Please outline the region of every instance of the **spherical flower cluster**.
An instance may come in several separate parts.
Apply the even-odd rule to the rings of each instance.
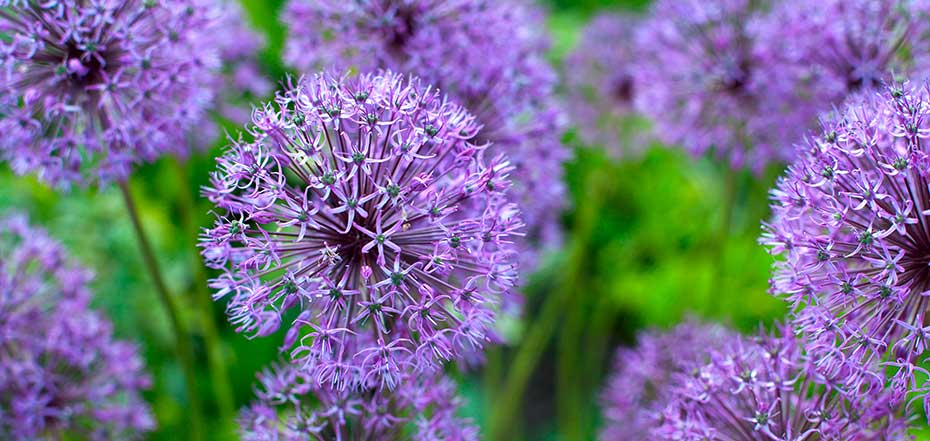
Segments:
[[[364,385],[359,390],[346,390],[320,386],[309,376],[292,365],[281,366],[275,365],[259,374],[260,387],[256,388],[257,401],[242,411],[240,418],[240,429],[243,441],[290,441],[333,440],[337,441],[406,439],[420,441],[478,441],[477,427],[470,420],[456,417],[462,401],[456,394],[455,383],[440,374],[423,376],[406,375],[402,381],[405,386],[394,391],[383,390],[372,384]]]
[[[265,45],[265,38],[249,27],[238,1],[224,1],[222,12],[210,36],[215,39],[223,66],[223,74],[222,81],[216,81],[217,110],[221,115],[241,126],[249,122],[249,114],[244,98],[265,98],[272,92],[272,85],[262,73],[257,56]]]
[[[0,159],[6,159],[18,173],[37,172],[42,180],[59,185],[126,179],[133,164],[153,160],[164,154],[187,154],[190,129],[209,123],[205,109],[213,102],[213,81],[220,64],[217,52],[205,35],[210,33],[217,11],[214,2],[206,0],[140,0],[87,2],[67,0],[49,2],[19,1],[7,2],[0,15],[4,38],[0,45],[0,132],[4,133],[0,146]]]
[[[275,103],[255,110],[252,142],[237,141],[218,161],[219,166],[205,195],[221,209],[214,227],[205,232],[202,244],[206,263],[225,272],[211,283],[218,298],[229,297],[228,314],[239,331],[261,336],[273,333],[292,309],[296,317],[285,336],[284,349],[298,343],[291,355],[320,382],[346,390],[374,380],[392,390],[406,370],[428,371],[480,348],[494,336],[490,329],[501,297],[516,281],[516,255],[511,242],[522,227],[518,210],[504,199],[511,167],[503,157],[491,155],[486,145],[471,144],[479,128],[472,115],[414,79],[388,72],[351,78],[320,74],[280,93]]]
[[[640,55],[633,69],[636,108],[655,122],[655,135],[665,143],[680,145],[695,156],[711,153],[735,168],[749,168],[759,173],[768,163],[791,158],[790,143],[800,137],[812,122],[806,119],[808,114],[789,108],[776,108],[763,96],[768,88],[782,89],[780,69],[768,55],[758,24],[763,13],[761,6],[764,2],[748,0],[724,0],[698,1],[660,0],[653,5],[650,16],[636,32],[636,46],[640,48]]]
[[[877,441],[909,439],[905,433],[909,422],[896,416],[896,408],[889,393],[882,390],[882,381],[878,376],[860,368],[843,371],[842,375],[856,378],[865,392],[846,390],[818,372],[806,355],[799,341],[790,334],[779,336],[761,335],[752,339],[737,338],[724,350],[712,351],[707,364],[680,375],[672,393],[673,398],[663,414],[665,422],[655,430],[655,439],[670,439],[688,441],[746,441],[769,440],[799,441],[808,440]]]
[[[924,0],[803,1],[759,2],[749,0],[679,1],[657,2],[648,21],[637,34],[637,46],[642,48],[642,56],[634,71],[637,107],[657,121],[658,136],[667,143],[680,144],[697,156],[709,151],[737,166],[747,166],[758,171],[771,161],[791,161],[795,151],[789,147],[815,125],[817,115],[840,103],[851,93],[876,87],[895,73],[922,72],[930,66],[925,50],[930,44],[930,4]]]
[[[930,154],[924,141],[930,134],[930,95],[926,86],[902,85],[851,101],[837,117],[824,123],[822,134],[808,141],[803,152],[772,192],[773,218],[761,240],[784,259],[776,264],[772,290],[794,304],[796,321],[807,334],[816,339],[823,353],[823,364],[838,363],[849,357],[864,362],[881,358],[901,367],[893,377],[897,388],[908,388],[917,362],[926,349],[928,300],[930,289],[930,230],[928,226],[930,211]]]
[[[849,94],[868,89],[875,89],[891,79],[892,74],[905,74],[930,60],[925,54],[930,46],[930,35],[927,21],[930,17],[930,3],[923,0],[866,0],[856,1],[830,0],[814,2],[799,0],[777,2],[765,25],[774,56],[787,65],[786,71],[794,75],[794,93],[779,93],[785,96],[806,95],[809,100],[820,104],[822,110],[829,110],[831,104],[840,104]]]
[[[621,348],[616,354],[613,372],[602,398],[606,423],[599,439],[603,441],[644,441],[653,439],[652,430],[662,423],[662,413],[671,398],[671,390],[676,377],[696,365],[708,363],[710,350],[721,348],[736,335],[720,325],[706,325],[690,320],[667,332],[651,331],[639,335],[636,348]]]
[[[637,55],[634,49],[634,32],[641,20],[637,17],[614,13],[605,13],[594,18],[586,27],[577,46],[565,62],[565,77],[568,90],[567,112],[576,128],[580,139],[586,144],[606,147],[612,155],[622,157],[639,153],[647,146],[648,140],[643,134],[642,122],[635,117],[634,102],[636,87],[632,71],[632,67]]]
[[[7,440],[66,439],[106,440],[142,438],[143,433],[153,428],[153,421],[140,393],[151,385],[134,345],[113,339],[110,321],[87,307],[92,297],[87,287],[90,276],[88,271],[71,263],[59,244],[40,230],[32,229],[21,215],[0,218],[0,357],[0,438]]]
[[[514,168],[512,192],[523,207],[527,231],[521,256],[527,269],[534,261],[535,249],[556,245],[560,238],[560,213],[566,199],[561,170],[570,153],[560,142],[564,118],[555,103],[554,93],[557,77],[544,58],[547,43],[543,32],[544,24],[534,9],[522,0],[421,0],[349,2],[338,0],[290,0],[282,17],[291,30],[286,44],[285,60],[300,71],[311,72],[334,65],[364,72],[374,68],[382,68],[411,73],[438,88],[474,113],[483,130],[472,141],[477,144],[492,143],[495,151],[507,154]]]
[[[760,33],[764,35],[766,56],[777,69],[779,80],[762,89],[763,99],[777,109],[770,113],[777,118],[788,109],[797,117],[794,122],[811,129],[819,114],[829,111],[853,94],[878,89],[894,75],[927,71],[929,58],[925,55],[930,45],[930,28],[926,25],[930,19],[930,3],[923,0],[873,0],[853,1],[831,0],[814,2],[791,0],[774,3],[774,9],[760,24]],[[781,123],[771,120],[772,126],[776,127]],[[799,138],[788,142],[801,142]]]

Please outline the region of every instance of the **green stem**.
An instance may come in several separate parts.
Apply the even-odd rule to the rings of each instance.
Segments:
[[[737,194],[737,184],[739,172],[728,167],[724,172],[724,182],[722,196],[722,206],[720,230],[719,229],[720,239],[727,239],[731,233]]]
[[[578,215],[578,223],[569,257],[568,267],[555,290],[547,297],[535,319],[530,325],[515,355],[507,377],[496,402],[496,406],[489,423],[489,440],[494,441],[507,439],[514,429],[513,425],[529,381],[554,332],[563,313],[569,308],[576,293],[575,289],[586,261],[587,246],[594,229],[603,200],[604,177],[596,172],[588,177],[588,200]]]
[[[584,389],[584,376],[578,373],[579,362],[584,356],[583,351],[579,350],[583,332],[586,300],[586,290],[577,284],[574,288],[577,294],[568,307],[567,315],[562,326],[563,331],[559,335],[557,346],[556,410],[560,439],[568,441],[580,441],[584,439],[582,420],[584,412],[584,404],[579,397]]]
[[[524,338],[512,363],[507,380],[499,396],[495,409],[489,422],[489,440],[504,440],[514,421],[513,417],[516,413],[521,403],[528,381],[554,330],[556,322],[571,297],[566,293],[558,290],[547,299],[531,327]]]
[[[713,255],[715,267],[709,293],[712,297],[715,292],[725,289],[725,280],[727,275],[726,260],[726,250],[731,233],[734,214],[736,207],[737,185],[738,172],[727,166],[724,171],[724,179],[722,191],[722,202],[719,228],[716,239],[716,248]],[[711,313],[715,314],[720,312],[719,296],[714,296],[710,301]]]
[[[119,186],[138,241],[144,264],[155,286],[160,301],[164,307],[169,318],[175,338],[177,355],[184,373],[185,381],[190,407],[190,430],[192,440],[202,440],[204,424],[201,401],[197,387],[193,359],[193,353],[189,341],[189,334],[180,316],[178,307],[168,290],[153,250],[142,225],[136,204],[126,181],[120,181]]]
[[[194,278],[192,294],[198,311],[199,323],[207,347],[207,359],[211,375],[211,382],[222,420],[226,423],[233,424],[236,414],[231,383],[224,354],[224,348],[223,343],[219,336],[218,326],[213,313],[213,306],[208,288],[208,276],[201,262],[201,258],[196,246],[199,229],[198,225],[194,218],[196,210],[195,202],[190,192],[190,179],[185,166],[179,161],[175,160],[173,164],[176,172],[181,190],[180,200],[181,204],[181,219],[189,240],[193,241],[194,246],[189,248],[193,255],[193,272]]]
[[[494,416],[491,412],[493,399],[499,390],[502,372],[502,350],[498,347],[491,347],[486,350],[486,362],[483,369],[484,396],[487,404],[485,407],[486,412],[485,416],[487,422]]]
[[[609,347],[610,337],[610,327],[616,318],[611,296],[600,296],[592,317],[588,323],[588,331],[585,338],[587,358],[586,365],[591,367],[588,378],[587,386],[589,391],[598,386],[597,380],[602,377],[602,369],[605,357],[612,357],[612,351]]]

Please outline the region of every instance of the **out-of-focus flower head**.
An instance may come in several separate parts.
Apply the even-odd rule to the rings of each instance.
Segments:
[[[322,74],[306,79],[280,93],[275,103],[255,109],[251,131],[255,141],[236,141],[218,161],[219,168],[204,194],[218,206],[215,227],[204,232],[201,246],[207,265],[225,272],[211,282],[218,298],[228,298],[228,314],[239,331],[263,337],[276,331],[292,310],[295,316],[282,345],[321,384],[345,391],[376,379],[380,385],[393,390],[406,370],[431,371],[492,341],[495,307],[516,281],[517,258],[512,242],[522,227],[518,209],[505,198],[511,166],[504,157],[471,142],[480,128],[473,116],[416,79],[384,72],[353,77]]]
[[[857,378],[862,390],[847,390],[831,377],[821,375],[797,339],[789,331],[780,335],[761,334],[752,338],[735,337],[725,349],[712,351],[709,362],[679,375],[669,405],[663,413],[663,422],[654,432],[655,439],[735,441],[780,440],[793,441],[812,440],[880,441],[910,439],[907,435],[908,420],[897,416],[898,406],[893,404],[892,394],[884,389],[880,376],[860,366],[830,374]]]
[[[930,18],[930,2],[923,0],[863,0],[853,1],[831,0],[812,2],[790,0],[775,3],[774,9],[764,25],[773,57],[777,57],[781,63],[788,63],[794,90],[777,91],[787,96],[800,95],[815,103],[820,103],[820,110],[829,110],[831,104],[840,104],[846,97],[857,92],[878,88],[895,74],[903,75],[915,71],[921,75],[926,73],[928,58],[926,53],[930,43],[930,28],[927,23]]]
[[[781,89],[788,78],[780,72],[783,67],[773,61],[759,23],[768,2],[749,0],[660,0],[653,5],[649,16],[636,32],[636,46],[641,49],[633,70],[636,108],[655,122],[655,136],[667,144],[680,145],[696,157],[709,153],[735,168],[748,168],[759,173],[772,162],[790,159],[792,155],[791,142],[800,138],[813,122],[806,119],[809,115],[791,108],[777,108],[765,95],[767,88]]]
[[[472,141],[477,144],[492,143],[495,151],[507,154],[514,167],[512,192],[524,208],[524,219],[527,225],[526,245],[521,253],[525,268],[532,268],[537,250],[557,245],[561,237],[560,214],[566,200],[562,168],[570,153],[560,142],[564,119],[553,97],[557,76],[544,58],[547,46],[541,14],[523,0],[380,0],[361,2],[334,0],[290,0],[282,16],[290,31],[285,50],[285,60],[302,72],[312,72],[335,65],[364,72],[376,67],[411,73],[433,85],[471,111],[483,128]]]
[[[5,133],[0,144],[0,155],[19,173],[36,172],[42,180],[61,186],[126,179],[136,163],[154,160],[164,154],[185,155],[190,149],[191,130],[210,123],[206,110],[211,106],[220,63],[219,54],[211,37],[219,11],[213,0],[107,0],[88,2],[67,0],[45,2],[7,1],[0,14],[0,26],[5,37],[0,45],[0,132]]]
[[[402,381],[403,387],[390,391],[379,388],[376,384],[361,385],[359,389],[345,390],[318,385],[313,378],[292,365],[274,365],[259,374],[260,386],[256,388],[257,401],[242,411],[240,418],[240,431],[244,441],[381,440],[409,439],[419,441],[478,441],[478,430],[472,421],[456,416],[463,402],[456,394],[455,383],[439,373],[427,375],[405,375]]]
[[[925,140],[930,132],[930,95],[925,85],[905,84],[866,94],[850,101],[839,113],[824,123],[822,132],[804,145],[801,153],[771,193],[773,216],[761,241],[782,258],[775,267],[771,290],[793,304],[796,324],[817,343],[814,348],[820,353],[820,363],[827,367],[853,360],[865,363],[881,360],[898,367],[891,382],[899,392],[915,388],[925,393],[927,385],[915,385],[915,373],[926,349],[928,297],[930,290],[930,269],[927,248],[930,243],[930,197],[928,193],[930,157]]]
[[[649,139],[644,133],[644,122],[638,117],[634,108],[635,84],[632,67],[637,56],[634,45],[634,33],[642,18],[616,13],[605,13],[594,18],[586,27],[578,45],[566,60],[564,70],[568,91],[567,112],[583,143],[593,146],[603,146],[614,156],[621,158],[641,153],[648,145]]]
[[[614,369],[602,397],[606,423],[599,439],[603,441],[644,441],[653,439],[653,430],[662,423],[664,410],[669,403],[677,376],[698,365],[702,365],[709,361],[710,351],[721,348],[735,337],[735,333],[719,325],[708,325],[689,320],[668,331],[653,330],[639,335],[636,348],[619,348],[615,358]]]
[[[0,216],[0,438],[8,440],[63,439],[107,440],[116,439],[139,439],[155,425],[148,408],[141,396],[141,391],[150,387],[150,380],[145,373],[136,346],[113,339],[111,323],[102,315],[88,308],[92,296],[86,285],[92,277],[87,270],[72,263],[60,245],[43,231],[31,228],[21,215]]]
[[[778,80],[769,81],[762,90],[763,100],[773,107],[768,123],[775,127],[790,123],[806,129],[815,129],[818,115],[831,110],[852,95],[878,89],[894,75],[914,74],[921,79],[928,71],[930,59],[926,54],[930,44],[930,2],[923,0],[863,0],[853,1],[831,0],[813,2],[790,0],[774,2],[772,11],[761,20],[759,32],[766,43],[762,49],[771,64],[778,67],[771,75],[778,75]],[[788,145],[803,141],[799,137],[782,146],[784,151],[791,151]],[[794,115],[791,120],[783,120],[785,114]]]

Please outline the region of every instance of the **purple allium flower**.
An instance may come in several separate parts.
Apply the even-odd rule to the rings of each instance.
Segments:
[[[929,58],[925,55],[930,45],[930,29],[927,24],[930,19],[930,4],[924,0],[862,0],[854,1],[832,0],[812,2],[800,0],[775,2],[774,10],[763,19],[759,31],[767,43],[763,49],[771,63],[777,66],[778,81],[770,81],[762,91],[764,100],[774,107],[772,125],[796,124],[800,127],[814,129],[819,114],[830,110],[854,93],[878,89],[884,82],[892,80],[892,75],[927,71]],[[793,118],[789,121],[781,120],[788,112]]]
[[[737,334],[719,325],[700,324],[692,319],[668,331],[653,330],[639,334],[636,348],[622,348],[617,351],[614,368],[602,397],[606,423],[599,439],[603,441],[634,441],[654,439],[651,431],[662,423],[662,414],[669,402],[672,387],[677,375],[685,373],[695,365],[702,365],[709,361],[709,351],[721,348]]]
[[[764,96],[768,88],[782,88],[781,66],[770,58],[758,26],[765,2],[749,0],[660,0],[653,5],[650,16],[636,32],[636,42],[639,52],[633,71],[636,108],[655,122],[655,134],[662,142],[682,146],[696,157],[709,152],[736,168],[746,167],[758,172],[773,161],[790,159],[792,152],[787,146],[802,135],[811,122],[789,108],[777,108]]]
[[[216,40],[224,70],[223,81],[217,83],[218,111],[226,118],[240,125],[246,124],[250,119],[244,99],[252,97],[265,98],[273,91],[272,85],[261,70],[257,56],[266,44],[264,37],[249,27],[238,1],[224,1],[222,13],[211,36]]]
[[[530,246],[520,252],[525,268],[533,267],[536,248],[556,246],[560,239],[560,214],[566,199],[562,167],[570,153],[560,142],[564,118],[555,103],[553,91],[558,77],[543,57],[547,46],[540,14],[523,0],[378,0],[362,2],[335,0],[290,0],[282,17],[291,30],[286,44],[285,60],[300,71],[311,72],[334,65],[363,72],[378,68],[411,73],[437,88],[474,113],[483,129],[472,142],[476,144],[492,143],[495,151],[506,153],[515,167],[512,192],[523,208],[527,232],[525,241]]]
[[[218,161],[219,167],[204,194],[221,209],[214,228],[205,232],[202,244],[207,265],[226,271],[212,282],[217,298],[229,298],[228,314],[239,331],[262,337],[276,331],[290,310],[297,314],[285,338],[284,349],[298,343],[292,354],[318,381],[343,390],[374,381],[393,390],[404,370],[429,371],[470,350],[479,350],[491,337],[495,306],[515,282],[517,257],[511,242],[522,226],[517,208],[504,199],[511,167],[501,155],[492,156],[485,146],[470,143],[480,128],[472,116],[418,81],[388,72],[351,78],[319,74],[279,94],[275,104],[254,110],[253,142],[236,141]]]
[[[135,163],[153,160],[164,154],[184,155],[189,151],[189,130],[209,123],[206,110],[213,100],[214,74],[219,70],[219,55],[204,36],[212,31],[217,5],[208,0],[110,0],[90,1],[63,0],[42,2],[8,1],[0,14],[0,26],[5,37],[0,47],[0,87],[4,91],[0,103],[0,132],[5,133],[0,144],[0,159],[8,160],[17,173],[37,172],[42,180],[59,185],[126,179]]]
[[[111,323],[102,315],[88,308],[92,296],[86,285],[92,277],[87,270],[73,264],[60,245],[43,231],[31,228],[22,216],[0,217],[0,438],[6,440],[73,439],[101,440],[142,438],[143,433],[152,430],[154,423],[140,392],[151,387],[135,345],[113,339]]]
[[[635,31],[641,21],[639,17],[614,13],[605,13],[594,18],[586,27],[578,45],[566,60],[564,69],[568,91],[568,112],[582,142],[589,145],[602,145],[615,156],[620,157],[639,154],[648,146],[649,138],[643,135],[643,122],[636,115],[634,107],[635,86],[632,68],[636,55],[633,44]]]
[[[791,441],[813,440],[876,441],[911,439],[906,435],[908,420],[895,415],[899,407],[894,405],[889,392],[883,390],[881,377],[859,367],[835,373],[857,378],[865,393],[850,391],[819,373],[797,339],[788,330],[779,336],[762,334],[753,338],[735,337],[726,349],[710,351],[709,362],[678,376],[669,405],[663,413],[664,421],[656,430],[654,439],[736,441],[778,440]]]
[[[901,391],[916,388],[926,393],[928,385],[916,386],[915,368],[926,348],[930,268],[928,259],[930,200],[930,154],[924,141],[930,133],[930,94],[925,86],[906,84],[853,99],[835,118],[824,123],[822,134],[806,142],[802,153],[772,191],[773,220],[767,226],[761,241],[784,259],[776,263],[771,290],[793,304],[797,323],[823,353],[820,363],[827,366],[853,359],[867,364],[879,359],[899,368],[893,376],[893,386]]]
[[[455,383],[439,373],[423,376],[406,374],[402,381],[405,386],[393,391],[382,390],[377,384],[367,384],[358,389],[346,390],[317,385],[313,378],[293,365],[275,365],[259,374],[260,386],[256,388],[257,401],[243,411],[240,416],[240,430],[244,441],[299,441],[328,440],[343,441],[370,440],[465,441],[478,439],[478,430],[472,421],[456,416],[463,401],[456,394]]]
[[[807,94],[812,101],[840,104],[850,94],[866,89],[875,89],[891,79],[892,74],[903,74],[913,70],[916,64],[926,64],[926,53],[930,45],[930,36],[927,21],[930,17],[930,4],[924,0],[859,0],[855,1],[829,0],[813,2],[798,0],[778,1],[765,26],[770,34],[770,44],[781,60],[790,64],[796,77],[793,82],[797,88],[794,94]],[[908,59],[902,52],[909,52],[913,55]],[[820,104],[822,109],[829,109],[829,105]]]

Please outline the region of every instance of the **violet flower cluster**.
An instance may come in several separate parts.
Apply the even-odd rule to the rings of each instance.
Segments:
[[[111,322],[101,314],[89,309],[91,294],[87,286],[91,278],[89,271],[72,263],[60,245],[43,231],[31,228],[22,216],[0,217],[0,438],[8,440],[65,439],[108,440],[117,439],[139,439],[155,425],[140,392],[150,387],[150,379],[144,372],[137,348],[133,344],[113,339]]]
[[[441,375],[428,375],[424,376],[405,374],[402,381],[405,387],[392,391],[382,389],[376,384],[366,384],[357,389],[347,390],[318,385],[313,378],[292,365],[274,365],[259,374],[260,386],[256,388],[257,401],[243,410],[240,416],[240,429],[243,441],[320,441],[387,440],[408,439],[418,441],[478,441],[478,430],[472,421],[456,416],[462,403],[456,392],[455,383]]]
[[[795,150],[790,147],[816,126],[817,117],[858,91],[874,88],[894,75],[927,72],[926,48],[930,46],[930,33],[927,24],[930,13],[930,3],[922,0],[805,1],[793,0],[775,2],[744,0],[680,1],[658,1],[635,37],[639,54],[633,70],[636,108],[654,120],[658,137],[665,143],[680,145],[697,157],[709,152],[736,168],[749,168],[759,173],[768,163],[793,160]]]
[[[738,337],[731,340],[725,349],[712,351],[706,364],[693,366],[691,371],[678,375],[672,393],[674,397],[664,411],[662,424],[654,430],[654,439],[670,439],[688,441],[715,440],[746,441],[769,440],[799,441],[806,440],[880,441],[909,439],[906,433],[908,421],[895,416],[898,409],[890,392],[883,390],[882,378],[859,366],[823,375],[806,353],[799,340],[788,331],[777,335],[761,334],[753,338]],[[837,383],[836,377],[856,377],[862,390],[849,390]]]
[[[923,0],[864,0],[851,2],[836,0],[817,2],[790,0],[773,3],[773,9],[762,22],[760,33],[765,35],[766,45],[764,49],[778,79],[763,89],[762,99],[772,106],[770,123],[774,128],[789,122],[808,130],[814,130],[819,116],[842,104],[850,96],[878,89],[896,75],[912,75],[920,77],[928,72],[926,51],[930,46],[930,28],[927,24],[930,19],[930,3]],[[792,139],[786,139],[781,151],[790,152],[784,158],[793,159],[795,150],[788,147],[803,140],[799,133]],[[789,120],[780,121],[787,112],[794,116]]]
[[[852,361],[864,363],[885,362],[887,368],[896,368],[891,383],[900,394],[912,388],[925,396],[929,385],[916,383],[928,336],[927,317],[930,276],[927,254],[930,201],[929,154],[924,140],[930,135],[930,94],[926,85],[903,84],[852,101],[834,118],[824,123],[823,132],[803,145],[801,154],[772,192],[773,217],[761,241],[784,260],[777,262],[771,290],[793,304],[796,324],[815,341],[821,364],[831,366]]]
[[[254,110],[251,142],[236,141],[218,161],[219,168],[204,194],[219,207],[215,227],[205,231],[201,244],[207,264],[224,272],[211,282],[217,299],[227,298],[230,319],[240,332],[263,337],[278,330],[286,316],[296,315],[286,333],[283,349],[294,347],[291,356],[318,384],[342,391],[373,383],[393,390],[408,370],[426,373],[491,341],[495,307],[516,281],[516,255],[512,242],[522,227],[518,209],[504,198],[512,168],[505,158],[471,142],[480,128],[474,117],[413,77],[384,72],[353,77],[320,74],[290,86],[273,103]]]
[[[614,368],[602,397],[605,425],[598,439],[604,441],[646,441],[654,439],[652,431],[663,422],[663,412],[673,398],[672,389],[679,375],[688,373],[690,368],[708,363],[710,350],[723,349],[737,334],[719,325],[702,324],[693,320],[689,320],[668,331],[650,330],[639,335],[636,348],[620,348],[615,357]]]
[[[634,34],[641,21],[639,17],[615,13],[605,13],[594,18],[586,27],[577,46],[565,61],[564,73],[568,96],[566,101],[567,111],[581,141],[588,145],[604,146],[615,157],[622,158],[639,154],[648,146],[649,138],[645,136],[644,123],[635,110],[634,103],[637,87],[633,74],[633,65],[637,56],[634,44]]]
[[[560,142],[563,118],[553,96],[557,77],[543,56],[547,45],[540,15],[528,4],[520,0],[422,0],[350,2],[338,0],[290,0],[282,17],[290,29],[285,51],[285,60],[300,71],[313,72],[333,66],[366,72],[377,67],[412,73],[447,94],[475,114],[477,121],[483,128],[472,141],[476,144],[492,143],[495,151],[507,154],[514,167],[512,193],[523,208],[527,231],[522,255],[525,269],[532,266],[537,248],[557,245],[560,238],[560,213],[566,201],[562,167],[570,153]]]
[[[5,37],[0,46],[0,132],[5,133],[0,144],[0,158],[8,161],[17,173],[36,172],[42,180],[61,186],[126,179],[135,163],[153,160],[164,154],[185,155],[189,150],[191,129],[210,124],[206,112],[213,100],[215,77],[221,61],[210,35],[219,12],[215,3],[207,0],[166,0],[157,2],[141,0],[87,2],[68,0],[47,2],[7,1],[0,11],[0,26]]]
[[[897,390],[887,389],[877,363],[865,364],[856,361],[826,365],[822,364],[814,342],[797,338],[785,325],[778,325],[779,332],[771,335],[763,332],[748,338],[722,327],[688,321],[665,333],[653,331],[640,336],[637,348],[618,351],[614,371],[603,395],[605,427],[599,438],[604,441],[622,440],[741,441],[800,441],[813,439],[843,441],[883,441],[913,439],[906,435],[911,419],[904,417]]]
[[[761,96],[765,88],[777,87],[778,76],[772,75],[773,66],[765,51],[761,50],[765,43],[757,25],[763,14],[762,3],[750,0],[728,0],[696,1],[660,0],[652,6],[649,16],[637,31],[636,42],[639,52],[638,60],[633,69],[633,81],[636,86],[635,107],[654,121],[656,136],[665,143],[680,145],[696,157],[711,152],[714,156],[736,168],[750,168],[759,172],[771,161],[786,158],[786,154],[778,149],[792,141],[796,130],[792,122],[782,121],[777,125],[771,125],[770,112]]]
[[[818,105],[820,111],[830,110],[830,105],[838,105],[850,95],[865,90],[875,90],[898,75],[913,73],[919,76],[926,74],[928,66],[927,50],[930,46],[930,2],[923,0],[865,0],[853,1],[831,0],[812,2],[800,0],[777,1],[765,24],[772,56],[781,66],[781,74],[790,77],[791,90],[769,89],[769,96],[784,106],[801,106],[806,110]]]

